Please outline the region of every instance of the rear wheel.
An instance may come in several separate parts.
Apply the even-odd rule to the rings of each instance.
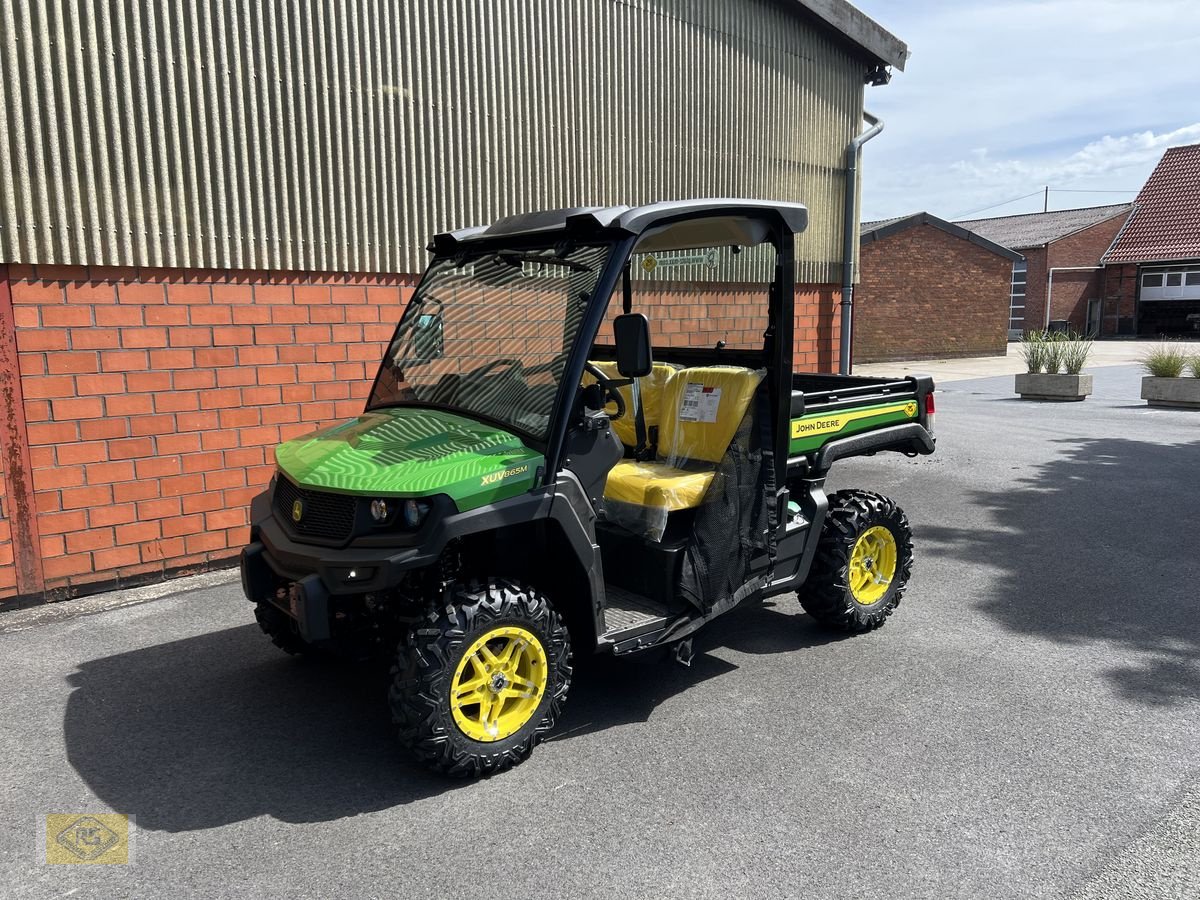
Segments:
[[[566,627],[544,597],[530,587],[502,579],[452,587],[449,603],[412,629],[398,652],[389,698],[400,741],[428,766],[447,775],[469,777],[493,773],[523,761],[553,725],[566,699],[572,672],[570,644]]]
[[[824,625],[851,633],[861,633],[881,626],[899,604],[911,573],[912,559],[912,536],[907,517],[893,500],[872,492],[849,489],[830,495],[830,506],[819,541],[812,569],[799,595],[802,608]]]

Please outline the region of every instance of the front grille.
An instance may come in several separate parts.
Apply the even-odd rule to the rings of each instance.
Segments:
[[[295,533],[324,540],[341,541],[350,537],[354,527],[356,507],[355,497],[301,489],[282,476],[277,479],[274,497],[274,508],[280,520]],[[296,502],[300,503],[300,516],[298,522],[295,513]]]

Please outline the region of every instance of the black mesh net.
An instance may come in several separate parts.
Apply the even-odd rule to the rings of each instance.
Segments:
[[[695,516],[685,552],[680,589],[682,596],[702,610],[734,596],[749,578],[751,558],[758,552],[774,553],[775,518],[773,500],[775,494],[774,459],[769,431],[770,419],[765,390],[760,389],[742,421]]]

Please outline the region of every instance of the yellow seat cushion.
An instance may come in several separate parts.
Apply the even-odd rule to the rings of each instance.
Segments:
[[[765,373],[734,366],[708,366],[672,371],[661,389],[658,411],[660,416],[657,461],[621,460],[609,473],[603,497],[614,503],[606,512],[610,520],[655,542],[662,539],[669,513],[701,506],[714,480],[717,466],[724,456],[752,402]]]
[[[644,419],[647,429],[659,425],[663,390],[668,380],[676,371],[676,367],[663,363],[654,363],[650,374],[638,379]],[[637,443],[632,384],[617,389],[626,403],[626,414],[620,418],[612,421],[612,429],[626,447],[635,447]],[[622,380],[614,361],[590,361],[611,380]],[[585,387],[596,381],[593,376],[585,371],[582,382]]]
[[[685,471],[660,462],[643,462],[625,460],[620,462],[610,471],[604,493],[606,499],[668,511],[690,509],[699,506],[714,477],[715,471]]]
[[[663,389],[657,455],[659,459],[678,464],[684,461],[719,463],[726,454],[766,372],[731,366],[707,366],[683,369],[673,373]]]

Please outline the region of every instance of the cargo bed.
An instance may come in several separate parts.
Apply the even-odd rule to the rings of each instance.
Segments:
[[[900,379],[818,374],[793,374],[788,468],[790,473],[823,473],[836,459],[885,451],[896,451],[913,455],[933,453],[932,420],[934,382],[930,376],[913,376]]]

